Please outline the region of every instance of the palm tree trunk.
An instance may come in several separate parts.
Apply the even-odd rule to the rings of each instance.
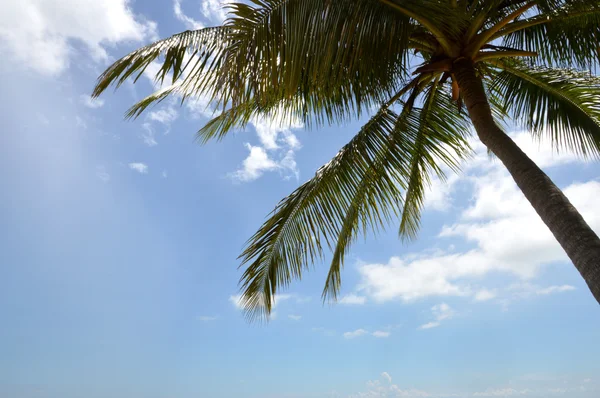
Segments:
[[[485,146],[497,156],[507,169],[522,192],[565,251],[586,282],[596,300],[600,303],[600,239],[562,192],[540,168],[521,150],[509,136],[504,133],[494,121],[481,79],[477,75],[472,62],[465,58],[460,58],[454,64],[453,71],[459,85],[461,93],[478,136]]]

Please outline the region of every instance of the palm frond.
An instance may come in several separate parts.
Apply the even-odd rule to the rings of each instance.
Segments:
[[[588,68],[600,60],[600,1],[593,0],[582,2],[574,2],[562,7],[550,10],[508,25],[502,30],[498,32],[495,38],[502,38],[504,45],[527,51],[537,52],[539,56],[539,64],[562,66],[575,66],[583,68]]]
[[[398,115],[383,107],[329,163],[319,169],[313,178],[303,184],[290,195],[280,202],[264,224],[249,241],[241,256],[243,265],[247,265],[240,282],[243,293],[241,301],[249,319],[264,318],[270,313],[275,295],[279,289],[288,285],[292,279],[299,279],[303,270],[323,255],[322,246],[326,244],[331,247],[335,236],[339,234],[340,224],[349,206],[350,201],[361,182],[366,170],[386,144],[387,138],[393,131]],[[392,185],[391,190],[397,189]]]
[[[588,73],[567,69],[556,69],[540,67],[532,67],[514,60],[503,60],[495,63],[502,71],[495,76],[491,84],[503,99],[504,108],[517,120],[523,121],[527,127],[536,135],[549,134],[556,149],[567,149],[584,156],[600,157],[600,78],[592,76]]]
[[[335,298],[339,290],[341,268],[348,248],[360,232],[364,234],[384,228],[393,219],[400,216],[403,202],[402,191],[408,189],[411,178],[411,167],[416,151],[432,151],[425,156],[427,165],[419,170],[420,173],[441,172],[441,162],[452,168],[458,168],[458,159],[470,152],[464,136],[467,131],[462,116],[448,117],[451,107],[454,115],[458,115],[448,95],[437,95],[439,89],[436,85],[429,92],[436,93],[431,102],[432,106],[424,116],[422,108],[409,107],[399,115],[384,105],[357,134],[330,162],[318,170],[316,175],[279,203],[269,218],[250,240],[241,256],[243,265],[247,266],[241,280],[242,302],[249,319],[262,318],[269,314],[277,291],[302,275],[303,271],[323,255],[323,244],[335,252],[322,296]],[[417,147],[419,133],[422,138]],[[429,177],[422,177],[425,182]]]
[[[451,99],[450,93],[443,89],[436,81],[425,94],[422,107],[419,112],[416,126],[414,147],[411,155],[409,173],[407,177],[404,203],[400,219],[399,233],[401,238],[414,239],[420,227],[420,218],[426,194],[426,188],[431,184],[431,176],[435,175],[442,180],[445,180],[445,172],[442,166],[444,165],[454,172],[459,172],[459,160],[463,160],[471,152],[466,140],[469,130],[469,124],[466,116],[456,111],[456,105]]]
[[[227,34],[231,28],[226,26],[220,26],[191,31],[186,31],[156,42],[136,50],[115,62],[104,72],[100,75],[92,95],[95,98],[112,85],[118,87],[131,77],[136,81],[153,62],[162,59],[162,63],[155,76],[156,81],[162,85],[170,74],[173,84],[186,72],[194,77],[194,73],[189,72],[217,57],[227,44]]]

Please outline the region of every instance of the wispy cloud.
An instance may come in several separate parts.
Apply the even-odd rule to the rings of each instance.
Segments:
[[[343,296],[339,301],[340,304],[353,305],[361,305],[366,303],[366,297],[357,295],[355,294],[348,294],[350,295]]]
[[[101,165],[96,167],[96,176],[102,181],[106,183],[110,181],[110,176],[105,167]]]
[[[155,134],[151,124],[149,123],[143,123],[142,126],[143,131],[142,134],[142,139],[145,145],[152,147],[158,145],[157,141],[155,139]]]
[[[474,300],[477,301],[487,301],[492,299],[496,297],[497,296],[497,292],[492,290],[484,289],[477,291],[474,296]]]
[[[288,315],[288,318],[294,321],[300,321],[302,318],[302,316],[298,315]]]
[[[190,17],[183,12],[181,4],[183,0],[173,0],[173,11],[175,16],[179,21],[183,23],[186,28],[192,30],[196,30],[204,28],[205,26],[204,24]]]
[[[442,321],[450,319],[455,315],[455,311],[446,303],[442,303],[432,307],[431,310],[434,320],[420,326],[419,329],[429,329],[437,327],[441,325]]]
[[[367,330],[362,329],[358,329],[356,330],[343,333],[343,337],[347,339],[352,339],[365,335],[369,333]]]
[[[391,334],[391,332],[387,331],[376,331],[372,333],[372,337],[373,336],[377,338],[386,338],[390,336]]]
[[[138,162],[133,162],[135,163],[129,163],[129,168],[138,172],[141,174],[147,174],[148,172],[148,167],[146,164]]]
[[[94,99],[89,96],[84,94],[80,96],[80,102],[85,106],[92,109],[96,109],[102,107],[104,104],[104,100],[100,98],[96,98]]]
[[[176,107],[172,104],[168,106],[158,110],[149,112],[147,116],[147,120],[155,121],[163,124],[168,125],[175,121],[179,117],[179,113]]]

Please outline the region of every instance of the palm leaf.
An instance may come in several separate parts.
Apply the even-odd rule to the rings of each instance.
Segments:
[[[512,60],[498,61],[497,66],[503,70],[492,81],[493,89],[498,91],[503,99],[505,108],[518,120],[522,121],[535,135],[549,134],[553,143],[557,149],[568,149],[584,156],[598,157],[600,153],[600,78],[591,76],[589,73],[566,69],[556,69],[540,67],[530,67],[523,63]]]
[[[495,38],[502,37],[504,45],[518,49],[536,52],[540,54],[538,64],[565,66],[574,65],[584,68],[588,68],[600,60],[600,1],[595,0],[580,2],[573,2],[565,6],[540,13],[530,18],[515,22],[506,26],[504,30],[498,32]]]

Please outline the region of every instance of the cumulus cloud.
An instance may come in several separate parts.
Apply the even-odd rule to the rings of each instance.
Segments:
[[[539,275],[542,268],[547,264],[567,261],[567,256],[519,190],[508,173],[498,161],[490,161],[483,147],[475,145],[478,150],[472,162],[466,165],[466,173],[452,183],[460,182],[472,187],[472,198],[466,208],[459,212],[455,222],[445,225],[439,233],[440,238],[458,238],[471,247],[464,251],[448,250],[428,251],[391,258],[387,264],[363,264],[358,267],[362,279],[358,289],[374,301],[383,302],[396,299],[409,301],[432,296],[466,296],[478,301],[492,300],[499,292],[484,288],[474,289],[473,285],[492,272],[500,272],[514,277],[520,281],[528,281]],[[600,181],[574,182],[563,191],[595,231],[600,231],[600,217],[594,199],[600,195]],[[512,138],[541,166],[548,168],[580,161],[576,156],[568,153],[557,155],[549,146],[538,146],[527,134],[519,133]],[[550,289],[548,294],[559,292]]]
[[[286,118],[279,113],[270,117],[263,116],[254,118],[249,122],[254,128],[261,145],[254,146],[248,143],[245,144],[251,153],[243,162],[242,167],[229,175],[234,180],[240,182],[247,182],[255,180],[262,176],[265,172],[276,171],[280,173],[284,179],[299,178],[299,173],[295,159],[295,152],[302,146],[291,129],[303,128],[303,123],[299,120]]]
[[[12,57],[24,66],[46,75],[57,75],[65,70],[76,52],[74,43],[83,43],[87,51],[94,61],[108,61],[106,47],[125,42],[139,42],[156,37],[156,24],[133,13],[128,0],[22,0],[4,3],[0,17],[0,46]]]
[[[253,146],[247,143],[245,145],[250,152],[248,156],[242,163],[242,167],[234,172],[229,173],[229,177],[235,181],[242,182],[248,182],[256,180],[266,172],[273,171],[279,171],[284,177],[289,178],[292,176],[298,176],[297,166],[294,157],[294,151],[287,151],[283,156],[278,159],[273,158],[262,146]]]
[[[147,174],[148,172],[148,167],[146,164],[137,162],[133,162],[135,163],[129,163],[129,168],[138,172],[141,174]]]

